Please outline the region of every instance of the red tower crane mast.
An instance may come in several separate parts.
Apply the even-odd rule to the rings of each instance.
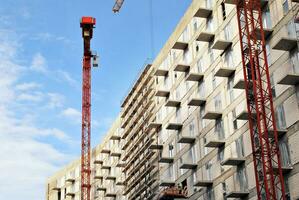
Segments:
[[[242,56],[243,71],[245,83],[245,88],[247,103],[247,107],[249,115],[249,123],[254,165],[256,184],[257,196],[259,200],[264,199],[271,200],[286,199],[285,194],[284,184],[281,166],[276,124],[274,116],[274,111],[267,57],[264,32],[262,21],[261,0],[234,0],[237,6],[237,12],[239,33]],[[274,166],[277,170],[274,171]]]
[[[82,35],[84,43],[83,66],[82,94],[82,129],[81,160],[81,200],[90,200],[90,188],[91,190],[90,177],[91,172],[90,165],[90,143],[91,121],[91,61],[92,57],[94,60],[98,57],[92,54],[90,48],[90,42],[92,38],[93,34],[93,29],[96,23],[96,19],[91,17],[82,17],[80,25],[82,29]]]

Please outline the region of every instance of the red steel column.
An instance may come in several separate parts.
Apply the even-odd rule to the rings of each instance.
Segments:
[[[90,41],[92,37],[94,25],[95,25],[95,19],[90,17],[83,17],[81,21],[82,34],[84,42],[83,70],[82,91],[82,133],[81,156],[81,200],[90,200],[90,191],[91,187],[90,180],[91,171],[90,162],[90,148],[91,120],[91,62],[92,54],[90,48]]]
[[[285,193],[284,184],[280,160],[280,154],[278,144],[277,130],[274,115],[274,111],[269,72],[263,27],[262,23],[261,0],[236,0],[237,4],[237,10],[239,33],[242,56],[243,71],[245,83],[245,90],[247,102],[247,107],[249,115],[249,123],[255,173],[257,194],[259,200],[265,199],[270,200],[275,200],[280,199],[285,200]],[[274,165],[278,170],[274,172],[273,167]]]

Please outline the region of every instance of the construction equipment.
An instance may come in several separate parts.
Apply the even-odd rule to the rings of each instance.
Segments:
[[[82,93],[82,133],[81,156],[81,200],[90,200],[90,188],[91,190],[90,177],[91,172],[90,165],[90,144],[91,122],[91,60],[93,57],[94,64],[92,65],[97,66],[97,55],[93,55],[90,49],[90,42],[92,38],[93,34],[93,29],[96,23],[96,19],[92,17],[82,17],[80,25],[82,29],[82,35],[84,43],[83,66],[83,70]]]
[[[247,102],[248,116],[253,156],[254,167],[256,183],[257,196],[259,200],[264,199],[271,200],[282,199],[286,199],[285,195],[284,182],[282,172],[280,154],[278,144],[278,140],[274,109],[271,88],[267,55],[265,45],[265,38],[262,21],[261,0],[234,0],[237,8],[238,25],[242,56],[243,71],[245,83],[245,89]],[[276,173],[272,168],[277,168]],[[270,137],[271,131],[274,136]]]
[[[116,0],[116,1],[112,10],[115,14],[116,13],[119,12],[124,2],[124,0]]]

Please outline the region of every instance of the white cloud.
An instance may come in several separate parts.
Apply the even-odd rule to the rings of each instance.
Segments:
[[[41,84],[33,82],[26,82],[16,85],[16,90],[22,91],[26,91],[40,88],[41,86]]]
[[[61,107],[63,104],[65,100],[65,97],[63,95],[56,93],[49,93],[47,94],[48,100],[48,107],[50,108],[54,108]]]
[[[64,80],[65,81],[71,86],[79,87],[77,86],[79,85],[78,81],[73,78],[67,71],[61,70],[57,70],[56,72],[57,76]]]
[[[30,69],[37,72],[44,73],[44,74],[48,73],[47,61],[46,60],[44,56],[40,53],[36,53],[33,58],[32,61]]]
[[[61,115],[71,120],[71,122],[80,123],[81,121],[81,112],[79,110],[72,108],[68,108],[64,110],[63,110],[61,114],[63,114]]]
[[[0,169],[0,199],[8,199],[12,200],[23,199],[43,199],[45,194],[45,184],[47,177],[63,165],[70,161],[74,157],[56,148],[55,144],[64,144],[66,150],[71,139],[65,132],[56,127],[56,124],[51,124],[49,129],[45,124],[41,125],[35,119],[34,114],[37,118],[44,118],[39,111],[38,106],[27,104],[27,101],[36,102],[41,102],[52,107],[62,106],[63,96],[56,93],[42,92],[36,90],[40,88],[36,83],[22,83],[22,77],[24,73],[25,67],[22,67],[18,61],[18,50],[21,43],[13,32],[7,31],[0,30],[0,125],[0,158],[1,162]],[[40,54],[36,54],[33,59],[30,69],[43,73],[47,72],[47,63],[44,57]],[[30,111],[30,113],[22,114],[15,106],[16,102]]]

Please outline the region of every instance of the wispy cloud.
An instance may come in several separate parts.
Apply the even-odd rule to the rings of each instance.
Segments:
[[[32,61],[30,68],[31,70],[42,73],[47,74],[48,72],[48,68],[46,60],[44,56],[40,53],[36,53],[33,58]]]
[[[16,90],[22,91],[26,91],[30,90],[37,89],[41,88],[41,84],[34,82],[23,82],[25,83],[21,83],[17,85],[16,84],[16,88],[15,86]]]
[[[40,83],[22,81],[22,77],[27,69],[19,63],[18,50],[21,44],[21,42],[14,32],[0,29],[0,114],[0,158],[1,162],[0,169],[0,190],[1,198],[14,200],[19,199],[42,199],[44,196],[44,185],[47,177],[64,164],[73,159],[73,156],[55,147],[55,144],[60,143],[67,145],[73,141],[68,134],[53,124],[48,128],[46,124],[39,125],[39,118],[43,118],[42,114],[36,105],[32,105],[27,103],[39,103],[41,102],[49,107],[58,107],[63,105],[64,97],[58,93],[46,91],[41,91]],[[41,54],[37,54],[33,57],[30,68],[28,69],[43,73],[47,72],[47,63],[45,58]],[[32,112],[24,114],[13,106],[17,102],[21,105]],[[37,120],[33,115],[37,115]],[[51,143],[48,141],[56,141]]]
[[[70,44],[73,42],[67,38],[63,36],[54,35],[54,34],[47,32],[40,32],[42,33],[38,33],[34,35],[31,39],[34,40],[50,42],[56,41],[58,42],[62,42],[66,44]]]
[[[74,108],[67,108],[61,112],[61,115],[67,118],[72,122],[76,123],[80,123],[81,121],[81,112],[78,110]]]

